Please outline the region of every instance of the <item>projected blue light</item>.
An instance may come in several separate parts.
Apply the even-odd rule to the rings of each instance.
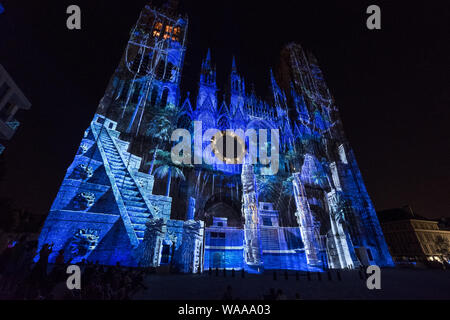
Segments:
[[[290,44],[283,51],[284,80],[278,82],[273,72],[269,72],[271,98],[261,99],[240,73],[235,58],[230,58],[229,90],[219,98],[213,57],[209,49],[201,65],[198,93],[194,101],[189,94],[182,100],[180,90],[180,74],[184,62],[186,22],[159,15],[157,11],[145,10],[132,32],[125,54],[112,78],[95,116],[85,133],[73,162],[69,167],[40,235],[39,246],[54,243],[51,263],[62,249],[66,259],[78,262],[84,259],[108,265],[120,264],[130,266],[156,267],[165,264],[181,272],[196,272],[211,268],[243,270],[250,272],[261,272],[266,269],[279,269],[319,271],[328,268],[354,268],[364,264],[391,265],[392,261],[373,207],[352,151],[343,133],[337,110],[314,57],[296,44]],[[207,129],[230,130],[279,129],[279,169],[276,174],[270,174],[266,163],[228,163],[212,162],[174,163],[169,152],[176,143],[171,140],[174,129],[185,129],[191,137],[192,158],[197,157],[195,145],[199,145],[200,153],[211,139],[202,140]],[[258,159],[261,160],[262,145],[272,153],[275,145],[270,140],[258,140]],[[246,148],[250,149],[249,138],[245,136]],[[194,122],[202,122],[202,127],[195,126]]]

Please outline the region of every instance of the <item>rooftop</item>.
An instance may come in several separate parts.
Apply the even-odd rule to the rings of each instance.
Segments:
[[[426,218],[420,215],[414,213],[410,207],[408,206],[404,206],[406,207],[388,209],[376,212],[381,223],[385,222],[405,220],[409,220],[411,219],[429,221],[437,221],[435,220]]]

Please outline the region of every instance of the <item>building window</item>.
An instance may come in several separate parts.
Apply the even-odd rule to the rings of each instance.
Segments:
[[[134,88],[134,90],[131,100],[132,103],[137,104],[139,99],[141,86],[139,83],[137,83]]]
[[[223,226],[223,222],[218,222],[217,225],[221,227]]]
[[[338,147],[338,151],[340,159],[342,163],[346,164],[348,163],[347,159],[344,145],[341,145]]]
[[[151,94],[150,99],[150,105],[153,106],[155,105],[157,99],[158,91],[157,87],[154,87]]]
[[[155,37],[159,37],[161,33],[162,28],[162,24],[161,22],[157,22],[155,25],[153,32],[153,36]]]
[[[139,75],[146,75],[148,73],[149,69],[150,57],[151,59],[150,54],[146,54],[143,58],[140,67],[139,71]]]
[[[211,238],[225,238],[225,233],[219,232],[211,232]]]
[[[169,90],[168,88],[165,88],[163,91],[161,98],[161,104],[160,102],[161,107],[166,107],[168,98]]]
[[[180,29],[180,27],[175,27],[167,25],[165,28],[164,40],[165,39],[170,39],[173,41],[179,41]]]
[[[271,218],[265,217],[262,218],[263,221],[263,225],[266,226],[272,226],[272,222]]]

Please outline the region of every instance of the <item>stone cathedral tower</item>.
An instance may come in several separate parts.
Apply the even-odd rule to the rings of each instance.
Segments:
[[[40,235],[39,248],[46,243],[54,243],[53,261],[59,249],[64,249],[66,258],[76,262],[86,259],[109,265],[119,262],[123,265],[153,267],[167,265],[181,272],[198,272],[208,268],[246,269],[250,272],[260,272],[265,269],[321,270],[325,268],[353,268],[363,264],[391,265],[392,262],[372,204],[366,190],[353,153],[345,137],[337,109],[316,59],[297,44],[289,44],[282,50],[280,68],[269,72],[271,98],[260,98],[240,73],[237,59],[230,57],[229,90],[221,97],[217,86],[213,52],[209,48],[202,62],[197,97],[181,97],[180,86],[188,28],[188,18],[177,13],[174,0],[160,7],[145,6],[132,29],[121,60],[111,79],[90,125],[85,132],[73,162],[69,167]],[[171,160],[172,134],[178,128],[191,135],[192,156],[200,158],[200,163],[176,163]],[[220,157],[206,148],[213,142],[231,149],[240,141],[247,153],[252,148],[251,137],[256,133],[257,162],[239,162],[240,157]],[[267,147],[271,156],[269,163],[260,160]],[[209,129],[219,132],[219,136],[204,138]]]

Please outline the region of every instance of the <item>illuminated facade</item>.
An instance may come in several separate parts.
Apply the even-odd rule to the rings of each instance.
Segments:
[[[251,272],[260,272],[265,269],[319,270],[323,268],[353,268],[363,264],[392,265],[380,226],[351,149],[345,138],[335,105],[314,57],[296,44],[289,44],[282,52],[280,69],[276,76],[270,72],[272,98],[266,101],[259,98],[253,90],[248,90],[233,58],[228,92],[222,97],[217,96],[216,71],[209,50],[202,64],[198,93],[194,101],[189,94],[181,99],[180,80],[186,47],[187,17],[179,16],[171,6],[156,9],[146,6],[132,31],[123,57],[111,80],[90,126],[86,131],[74,161],[70,166],[41,233],[39,245],[54,243],[55,252],[61,249],[75,262],[85,259],[106,264],[153,266],[169,265],[183,272],[197,272],[211,268],[245,269]],[[212,142],[203,135],[209,129],[225,130],[278,129],[280,133],[278,173],[271,175],[266,164],[256,163],[243,164],[220,161],[215,153],[194,150],[192,154],[206,160],[201,164],[177,164],[171,161],[171,133],[178,128],[187,129],[194,141],[199,135],[201,150]],[[273,148],[273,141],[259,143]]]

